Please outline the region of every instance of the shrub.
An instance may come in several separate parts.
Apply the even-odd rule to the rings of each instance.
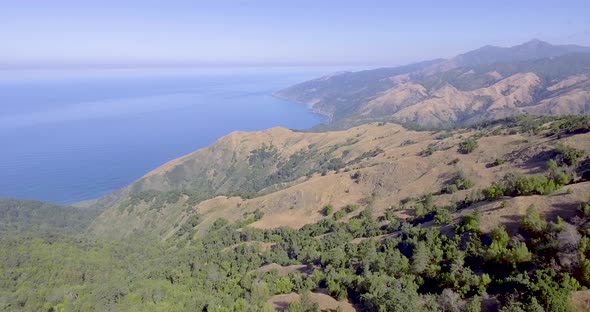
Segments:
[[[329,280],[327,283],[327,290],[330,295],[334,297],[338,300],[344,300],[346,297],[346,289],[345,289],[337,282],[333,280]]]
[[[572,291],[576,290],[580,287],[579,283],[568,274],[566,273],[558,273],[551,269],[535,270],[534,278],[531,287],[535,295],[539,300],[541,304],[545,307],[546,311],[571,311],[570,300],[570,295]]]
[[[254,212],[254,218],[256,221],[261,220],[264,215],[264,211],[263,213],[260,209],[256,209]]]
[[[442,193],[451,194],[452,194],[458,191],[459,190],[456,184],[451,184],[443,187],[442,192]]]
[[[476,140],[472,138],[470,138],[460,143],[459,146],[458,151],[463,154],[468,154],[474,151],[478,146],[478,144]]]
[[[416,217],[420,218],[425,216],[428,214],[428,210],[424,207],[424,204],[420,202],[419,202],[415,204],[415,213]]]
[[[321,209],[321,213],[325,216],[326,216],[330,215],[333,211],[333,206],[331,204],[327,204]]]
[[[451,223],[452,219],[451,213],[447,209],[443,208],[441,208],[436,210],[435,216],[434,218],[435,224],[439,225],[443,225]]]
[[[590,260],[586,259],[583,259],[582,261],[580,271],[581,269],[581,278],[583,282],[587,285],[590,285]]]
[[[465,214],[467,215],[464,215],[462,220],[457,226],[456,224],[455,230],[457,233],[472,232],[479,233],[480,231],[480,219],[479,215],[469,214]]]
[[[581,204],[579,210],[581,212],[582,216],[586,218],[590,218],[590,199],[588,202],[584,203]]]
[[[436,146],[436,144],[430,144],[423,150],[419,153],[419,156],[424,156],[424,157],[432,155],[434,152],[438,150],[438,149]]]
[[[292,291],[292,290],[294,286],[290,278],[286,276],[273,280],[273,284],[271,289],[274,291],[274,294],[286,294]]]
[[[523,231],[530,236],[538,236],[544,232],[547,227],[546,221],[542,218],[537,209],[536,209],[531,205],[527,210],[526,214],[523,218],[520,225]]]
[[[520,174],[508,173],[504,178],[502,183],[504,195],[517,196],[540,195],[546,195],[552,193],[560,187],[555,181],[545,176],[540,175],[532,176],[525,176]]]
[[[466,177],[463,173],[460,172],[454,177],[450,180],[450,184],[447,185],[442,188],[441,192],[444,193],[450,194],[454,193],[459,190],[464,190],[472,188],[474,186],[474,182]]]
[[[356,171],[355,173],[351,175],[351,179],[354,180],[355,183],[359,183],[361,179],[361,175],[360,171]]]
[[[344,211],[347,213],[351,213],[357,210],[358,209],[358,205],[350,204],[344,207]]]
[[[580,159],[585,156],[585,152],[583,150],[579,150],[573,147],[563,144],[559,144],[555,151],[556,152],[558,161],[563,164],[569,166],[573,166],[577,165]]]
[[[335,213],[334,214],[333,216],[335,220],[338,220],[343,218],[346,214],[343,210],[340,210]]]
[[[493,166],[499,166],[504,164],[505,162],[505,160],[503,159],[498,159],[498,158],[493,162]]]

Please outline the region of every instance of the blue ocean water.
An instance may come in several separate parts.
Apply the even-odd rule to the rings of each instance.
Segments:
[[[322,122],[323,118],[310,112],[305,106],[271,97],[273,92],[295,83],[335,71],[330,68],[142,68],[133,69],[5,70],[0,72],[0,197],[27,198],[66,204],[99,197],[124,186],[166,162],[210,144],[223,135],[236,130],[250,131],[280,126],[296,129],[304,129]]]

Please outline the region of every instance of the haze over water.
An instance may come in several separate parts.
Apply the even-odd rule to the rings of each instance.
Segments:
[[[59,203],[70,203],[99,197],[126,185],[153,169],[168,161],[206,146],[222,136],[236,130],[249,131],[281,126],[296,129],[305,129],[322,122],[323,118],[310,112],[305,106],[271,97],[273,92],[298,82],[338,70],[336,68],[200,68],[178,69],[161,68],[93,70],[83,69],[31,71],[23,70],[0,70],[0,147],[0,197],[30,198]]]

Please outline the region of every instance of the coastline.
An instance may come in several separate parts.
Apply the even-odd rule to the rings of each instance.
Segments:
[[[5,146],[12,152],[5,155],[0,173],[7,177],[14,177],[0,184],[0,197],[29,198],[65,205],[86,205],[85,201],[101,198],[124,187],[151,170],[173,159],[207,146],[233,131],[256,131],[279,126],[291,129],[304,130],[329,121],[328,117],[293,101],[274,96],[272,92],[300,81],[297,74],[271,72],[267,74],[266,70],[249,75],[182,75],[171,77],[154,71],[148,80],[116,74],[103,79],[85,78],[51,78],[19,82],[16,87],[9,85],[12,91],[4,93],[2,99],[8,102],[32,104],[15,106],[13,115],[48,117],[34,126],[20,127],[17,136],[8,135],[13,131],[2,131]],[[159,110],[148,110],[136,99],[146,92],[158,94],[181,92],[186,95],[178,105],[163,97],[147,98],[148,103]],[[103,101],[108,104],[119,97],[131,98],[130,103],[120,100],[122,112],[100,115]],[[37,112],[39,106],[66,110],[72,118],[65,120]],[[85,92],[83,100],[78,101],[68,92],[78,85],[98,92]],[[54,150],[67,150],[71,153],[46,153],[49,143]],[[55,94],[57,89],[60,97],[48,98],[45,94]],[[248,77],[256,77],[256,83],[251,82]],[[37,92],[30,92],[33,83]],[[40,138],[40,132],[50,140]]]

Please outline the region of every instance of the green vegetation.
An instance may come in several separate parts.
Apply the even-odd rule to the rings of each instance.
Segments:
[[[348,214],[349,213],[351,213],[357,210],[358,210],[358,205],[350,204],[346,206],[345,206],[343,210]]]
[[[0,301],[4,310],[123,310],[272,311],[266,302],[270,296],[295,291],[303,294],[323,287],[333,298],[351,300],[366,310],[438,311],[443,308],[466,306],[477,312],[483,295],[497,296],[505,310],[535,306],[548,311],[568,311],[568,294],[584,285],[590,285],[590,233],[587,227],[590,221],[590,202],[580,204],[580,215],[571,225],[560,219],[557,223],[546,222],[532,206],[521,220],[522,240],[513,240],[501,226],[489,236],[481,233],[479,216],[466,214],[456,226],[451,236],[441,234],[437,227],[422,228],[418,223],[401,223],[389,216],[390,226],[380,227],[367,209],[346,222],[334,222],[359,209],[357,205],[349,205],[318,223],[295,230],[284,228],[265,230],[249,228],[246,221],[230,224],[224,219],[215,220],[204,237],[194,240],[183,240],[202,219],[198,214],[191,215],[176,234],[178,238],[163,242],[136,235],[122,241],[97,241],[81,238],[12,234],[0,236],[0,277]],[[547,178],[508,175],[499,185],[503,194],[527,195],[546,192]],[[436,207],[432,195],[426,195],[414,201],[417,221],[432,216],[435,225],[450,225],[452,208]],[[281,277],[275,272],[262,273],[256,270],[267,263],[306,265],[310,273],[294,272]],[[304,295],[300,302],[290,304],[289,311],[317,311],[317,306]],[[259,210],[243,215],[248,221],[263,218]],[[574,264],[556,266],[551,263],[565,263],[572,257],[579,257],[579,268]],[[352,239],[375,237],[389,233],[385,239],[367,239],[354,244]],[[453,181],[464,186],[465,178],[459,173]],[[327,205],[321,211],[326,215],[333,214],[333,206]],[[272,250],[261,249],[260,243],[274,243]]]
[[[539,134],[544,132],[548,135],[553,135],[557,136],[570,135],[580,133],[590,132],[590,116],[584,115],[552,116],[515,115],[509,117],[493,120],[489,120],[478,123],[471,126],[472,129],[484,130],[495,129],[503,129],[505,133],[512,134],[520,133],[523,134]]]
[[[568,184],[571,180],[571,176],[564,172],[560,172],[557,176],[550,174],[548,176],[540,175],[527,176],[519,174],[511,173],[506,174],[502,181],[493,183],[492,185],[483,190],[483,194],[486,200],[494,200],[504,196],[517,196],[540,195],[547,195]]]
[[[84,232],[98,211],[23,201],[0,201],[0,311],[273,311],[267,302],[271,296],[296,292],[302,298],[286,307],[290,311],[319,311],[319,306],[310,299],[309,292],[324,292],[338,300],[349,300],[364,311],[482,311],[482,303],[497,302],[500,311],[570,311],[569,298],[572,292],[590,286],[590,201],[578,203],[577,216],[564,220],[558,217],[548,218],[532,205],[521,219],[514,216],[510,227],[499,226],[489,233],[483,232],[485,218],[476,212],[462,210],[482,201],[493,201],[508,196],[549,195],[567,184],[578,193],[579,174],[587,161],[584,154],[574,147],[559,144],[550,154],[546,172],[533,175],[506,173],[503,178],[481,189],[457,165],[439,193],[455,193],[437,198],[435,194],[412,194],[398,206],[392,205],[376,220],[371,208],[381,194],[371,193],[357,203],[335,208],[330,204],[317,208],[324,217],[319,222],[296,229],[282,227],[264,230],[247,226],[265,217],[262,209],[244,208],[236,222],[197,213],[194,204],[216,194],[212,186],[168,191],[139,191],[115,208],[127,213],[137,209],[150,217],[150,226],[168,222],[162,215],[178,204],[176,224],[164,230],[166,240],[156,234],[148,235],[139,230],[120,240],[101,240],[90,237]],[[251,169],[230,193],[255,196],[276,183],[288,182],[310,172],[322,172],[379,155],[384,151],[377,148],[354,157],[342,152],[342,158],[332,156],[341,145],[335,145],[321,151],[302,150],[283,160],[273,146],[266,146],[249,154],[248,163]],[[556,126],[560,135],[579,131],[582,120],[572,119],[568,122],[524,118],[514,120],[518,128],[546,135]],[[355,182],[368,185],[371,172],[358,166],[349,176]],[[297,265],[296,270],[262,271],[261,267],[270,264],[285,266]],[[400,209],[409,209],[414,215],[404,220],[396,219]],[[307,157],[313,157],[313,164],[306,164]],[[449,165],[460,163],[456,158]]]
[[[559,164],[563,165],[572,166],[576,166],[582,157],[585,156],[585,152],[564,144],[559,144],[555,150],[557,156],[556,158]]]
[[[475,185],[473,181],[468,178],[467,178],[463,172],[459,172],[449,180],[448,184],[447,184],[442,188],[441,193],[445,193],[450,194],[454,193],[459,190],[466,190],[471,188]]]
[[[435,143],[431,143],[433,144],[429,144],[426,148],[421,151],[420,150],[419,156],[421,156],[426,157],[431,155],[438,150],[437,144]]]
[[[503,165],[505,162],[505,160],[503,159],[498,159],[498,158],[492,163],[492,167],[499,166]]]
[[[473,138],[469,138],[469,139],[463,141],[459,144],[458,151],[463,154],[468,154],[474,151],[478,146],[477,140]]]
[[[189,217],[187,221],[183,223],[181,227],[177,230],[176,235],[176,236],[181,237],[188,233],[191,238],[192,236],[192,232],[193,228],[197,226],[200,222],[201,216],[197,214],[194,214]]]
[[[354,159],[350,161],[347,165],[351,165],[356,164],[362,161],[362,160],[375,157],[380,154],[384,152],[384,150],[380,148],[375,148],[375,149],[365,152],[360,155]]]
[[[105,242],[63,237],[48,239],[34,236],[6,235],[0,237],[0,277],[0,296],[3,310],[66,310],[77,311],[100,310],[121,310],[272,311],[266,302],[270,296],[294,291],[304,294],[319,287],[338,300],[350,299],[365,310],[378,311],[394,311],[400,309],[411,311],[438,311],[443,308],[469,306],[472,311],[479,311],[482,296],[496,296],[505,310],[533,306],[549,311],[569,311],[568,300],[570,292],[590,283],[590,237],[586,237],[585,226],[577,227],[560,220],[556,223],[546,222],[532,206],[521,220],[522,240],[513,240],[501,226],[488,235],[480,233],[479,216],[466,214],[456,226],[454,236],[442,235],[436,227],[425,228],[405,223],[381,229],[368,211],[344,223],[337,223],[329,219],[295,230],[285,228],[261,230],[233,225],[222,219],[216,220],[204,238],[188,241],[153,242],[137,235],[126,240]],[[305,264],[310,273],[295,272],[282,276],[273,271],[264,274],[256,270],[266,263]],[[299,302],[291,304],[288,311],[317,311],[318,306],[305,295]],[[378,240],[368,239],[353,244],[353,238],[372,237],[390,233],[395,234]],[[274,243],[273,250],[260,249],[259,242]],[[418,200],[426,207],[432,206],[428,195]],[[580,214],[579,225],[590,221],[587,214]],[[436,214],[445,225],[449,220],[443,217],[447,213]],[[590,209],[590,202],[581,206],[582,212]],[[570,261],[571,257],[579,257],[580,265]],[[198,217],[194,217],[190,224],[198,223]]]
[[[55,232],[66,233],[72,233],[80,231],[89,225],[92,221],[100,212],[100,210],[88,208],[81,208],[56,205],[30,200],[0,199],[0,235],[5,231],[35,231],[45,233],[51,233]]]
[[[333,206],[330,204],[328,204],[321,209],[321,213],[325,216],[329,216],[333,211]]]

